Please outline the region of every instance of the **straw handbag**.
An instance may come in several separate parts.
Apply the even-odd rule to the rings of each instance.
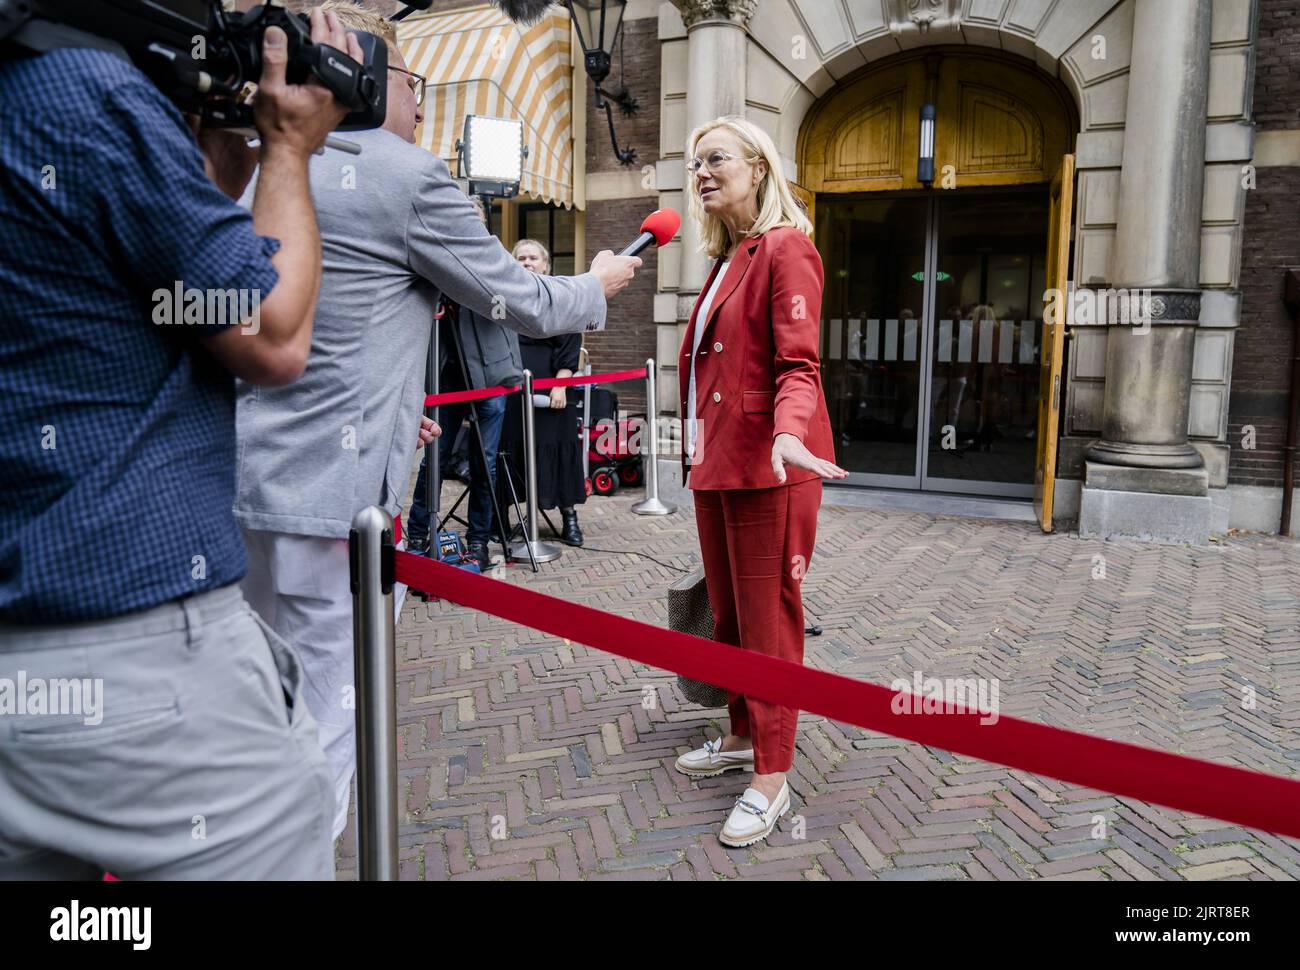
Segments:
[[[709,639],[713,637],[714,619],[709,602],[704,572],[702,566],[670,586],[668,592],[668,608],[670,629]],[[706,708],[724,707],[727,703],[727,695],[724,689],[679,675],[678,686],[687,700]]]

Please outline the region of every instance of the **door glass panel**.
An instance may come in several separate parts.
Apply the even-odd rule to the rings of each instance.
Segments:
[[[836,443],[837,462],[849,472],[908,477],[912,486],[919,482],[917,440],[920,373],[926,343],[922,327],[927,212],[929,201],[926,197],[898,197],[836,202],[817,206],[817,239],[826,271],[821,327],[821,355],[824,388]]]
[[[943,488],[934,479],[1032,485],[1034,478],[1040,352],[1048,206],[1046,190],[939,197],[935,307],[936,319],[930,386],[925,485]]]

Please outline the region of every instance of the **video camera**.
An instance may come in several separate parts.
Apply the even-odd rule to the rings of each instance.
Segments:
[[[213,127],[253,128],[252,108],[240,98],[246,83],[259,81],[262,70],[262,40],[267,27],[280,27],[287,36],[287,81],[299,85],[313,75],[351,110],[338,130],[362,130],[382,126],[386,116],[387,46],[381,37],[354,31],[364,56],[362,65],[332,46],[311,42],[309,18],[275,5],[256,6],[245,12],[225,12],[219,0],[0,0],[0,57],[22,56],[67,47],[86,47],[110,51],[131,60],[184,112],[196,114]]]

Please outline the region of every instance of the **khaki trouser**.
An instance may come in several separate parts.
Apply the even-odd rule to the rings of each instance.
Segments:
[[[68,714],[66,698],[54,713],[0,713],[0,879],[99,878],[105,870],[125,879],[333,879],[331,824],[333,797],[314,722],[303,699],[301,665],[293,650],[259,621],[234,585],[116,619],[89,623],[32,627],[0,626],[0,689],[23,680],[31,700],[44,684],[75,681],[102,686],[102,710]]]
[[[246,529],[242,531],[248,558],[248,571],[241,585],[245,598],[262,621],[292,647],[300,659],[303,677],[302,696],[317,726],[319,742],[326,759],[336,807],[330,830],[332,839],[336,840],[346,831],[351,792],[357,764],[353,613],[347,540]],[[394,622],[399,617],[406,590],[403,584],[394,584]]]

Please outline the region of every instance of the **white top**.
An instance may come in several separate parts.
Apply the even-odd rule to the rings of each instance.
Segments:
[[[698,351],[713,300],[728,270],[731,260],[727,260],[718,271],[711,286],[701,302],[697,312],[691,351],[691,363],[688,390],[687,413],[685,424],[686,441],[685,447],[688,460],[694,449],[696,434],[696,396],[695,363]]]

